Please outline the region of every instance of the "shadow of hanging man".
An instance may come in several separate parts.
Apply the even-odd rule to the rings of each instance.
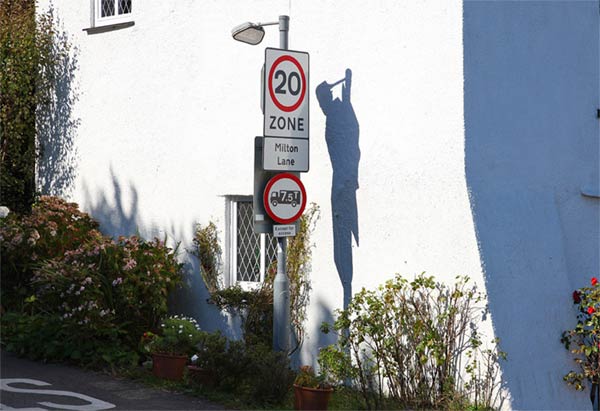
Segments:
[[[320,106],[326,117],[326,126],[325,137],[333,170],[331,194],[331,201],[334,247],[334,261],[344,290],[344,309],[346,309],[352,297],[353,260],[352,251],[352,236],[358,246],[359,242],[358,217],[356,191],[359,187],[358,180],[358,171],[360,158],[359,139],[359,125],[351,101],[351,82],[352,74],[351,70],[347,68],[344,78],[332,84],[323,81],[316,89],[316,95]],[[342,99],[333,98],[332,88],[342,82]]]

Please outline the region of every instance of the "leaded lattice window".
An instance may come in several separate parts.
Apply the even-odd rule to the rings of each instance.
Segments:
[[[230,279],[232,283],[245,284],[251,286],[263,281],[270,266],[276,262],[277,248],[277,239],[269,234],[254,234],[252,201],[251,197],[232,197],[229,201],[228,223],[229,243],[228,247]]]
[[[114,24],[129,21],[131,21],[133,8],[132,7],[132,0],[94,0],[94,26],[100,26],[110,24]]]

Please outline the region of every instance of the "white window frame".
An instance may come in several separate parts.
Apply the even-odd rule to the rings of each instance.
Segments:
[[[251,281],[237,281],[238,274],[237,270],[238,264],[238,248],[241,244],[238,244],[238,204],[242,202],[247,203],[252,203],[252,196],[244,196],[237,195],[233,196],[226,196],[226,268],[226,286],[240,285],[245,290],[251,290],[257,288],[264,282],[267,269],[267,234],[260,234],[260,263],[259,281],[255,282]]]
[[[134,8],[134,0],[131,0],[131,12],[118,15],[118,6],[119,0],[114,0],[115,16],[101,17],[101,6],[102,0],[90,0],[91,4],[91,27],[101,27],[121,24],[122,23],[128,23],[133,21],[134,16],[133,12]]]

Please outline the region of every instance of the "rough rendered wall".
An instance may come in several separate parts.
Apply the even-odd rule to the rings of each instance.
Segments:
[[[596,115],[599,100],[599,10],[597,1],[557,2],[469,2],[464,4],[465,104],[465,157],[467,180],[471,194],[473,211],[495,331],[509,357],[503,372],[514,400],[513,407],[519,409],[591,409],[588,393],[580,394],[567,387],[561,377],[576,366],[560,342],[561,332],[576,325],[576,316],[571,297],[573,289],[589,285],[590,277],[600,274],[600,199],[582,196],[583,187],[599,189],[599,130]]]

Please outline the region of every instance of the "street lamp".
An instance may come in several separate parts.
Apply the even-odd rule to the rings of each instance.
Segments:
[[[232,29],[232,36],[235,40],[243,42],[248,44],[255,45],[259,44],[262,40],[265,33],[263,27],[273,25],[279,25],[280,37],[280,49],[288,49],[289,16],[279,16],[279,22],[259,23],[255,23],[247,22],[237,26]]]
[[[249,22],[247,22],[235,27],[232,31],[232,35],[235,40],[243,42],[248,44],[255,45],[259,44],[262,40],[265,34],[262,23],[256,24]],[[276,23],[267,23],[270,24],[278,24]]]
[[[290,302],[289,281],[286,272],[286,261],[287,237],[277,237],[277,273],[273,283],[273,344],[274,350],[288,353],[290,350],[290,334],[291,330],[290,317]],[[247,22],[237,26],[232,31],[232,36],[235,40],[254,45],[260,44],[265,34],[263,27],[271,25],[279,25],[280,37],[280,49],[288,50],[289,16],[281,15],[278,22],[262,23],[255,23]],[[255,164],[255,197],[256,195],[256,176],[257,170]],[[255,198],[254,201],[261,201],[261,198]]]

